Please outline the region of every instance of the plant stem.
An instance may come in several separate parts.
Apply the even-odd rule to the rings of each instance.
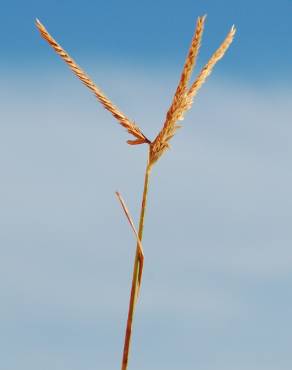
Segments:
[[[142,274],[143,262],[141,260],[141,256],[139,244],[137,242],[133,273],[131,291],[130,297],[128,314],[124,345],[122,364],[121,370],[127,370],[132,330],[133,320],[135,308],[140,288]],[[151,171],[151,167],[149,163],[149,154],[145,174],[143,194],[140,214],[138,235],[141,243],[142,239],[144,226],[144,221],[146,206],[148,190],[149,180],[149,176]],[[150,146],[149,148],[149,152],[150,154]]]

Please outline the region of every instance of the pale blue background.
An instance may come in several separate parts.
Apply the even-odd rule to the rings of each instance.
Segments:
[[[292,1],[128,1],[2,1],[0,17],[1,56],[0,61],[0,171],[0,370],[119,370],[120,365],[135,245],[134,238],[114,195],[115,190],[121,191],[136,221],[138,217],[146,156],[146,147],[129,147],[125,143],[129,136],[100,105],[39,36],[33,21],[37,16],[53,35],[89,73],[106,94],[152,138],[160,128],[175,89],[198,15],[208,14],[199,63],[201,67],[223,39],[234,22],[238,29],[235,41],[199,94],[180,131],[172,142],[172,150],[165,155],[153,170],[145,229],[145,274],[137,311],[129,370],[290,370],[292,366],[291,346],[292,268],[291,194],[292,182],[291,74]]]

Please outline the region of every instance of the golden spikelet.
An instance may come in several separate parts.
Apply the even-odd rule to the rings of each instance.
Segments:
[[[165,122],[162,129],[157,136],[154,141],[150,144],[151,148],[150,155],[150,161],[151,167],[169,147],[169,141],[174,135],[177,129],[182,126],[177,125],[177,121],[183,120],[185,112],[190,109],[195,95],[212,71],[215,64],[222,58],[232,41],[236,31],[234,25],[223,42],[200,72],[194,83],[193,83],[188,91],[186,91],[186,83],[188,82],[193,66],[189,57],[192,51],[193,44],[197,45],[195,56],[196,58],[199,48],[199,44],[202,36],[205,17],[203,17],[198,19],[196,31],[189,54],[186,61],[180,82],[175,95],[174,100],[167,114]],[[188,81],[184,77],[184,72],[188,68],[188,74],[186,74]],[[177,97],[178,90],[181,94]],[[196,38],[197,34],[197,43],[195,42]],[[191,67],[186,67],[187,65]]]
[[[153,143],[152,153],[161,153],[160,155],[169,147],[168,142],[173,136],[175,132],[180,126],[175,124],[178,120],[177,115],[180,110],[186,95],[189,81],[193,70],[195,66],[196,60],[198,55],[204,28],[204,24],[206,16],[202,17],[198,17],[196,27],[189,51],[185,62],[179,83],[177,88],[171,105],[167,113],[165,121],[162,129],[156,138]],[[150,161],[154,163],[158,158],[154,160],[153,155]]]
[[[233,40],[236,30],[236,29],[233,25],[225,39],[221,45],[212,56],[210,60],[208,62],[203,68],[189,90],[186,101],[186,106],[184,112],[182,112],[182,116],[186,110],[190,109],[193,101],[193,99],[196,94],[206,79],[211,73],[214,66],[224,55]]]
[[[204,28],[204,24],[206,16],[198,17],[197,23],[195,31],[187,57],[184,65],[179,84],[177,88],[174,96],[173,101],[168,111],[167,116],[171,117],[177,109],[180,104],[180,101],[186,92],[187,88],[192,72],[195,67],[196,61],[201,43],[202,36]]]
[[[37,18],[36,25],[40,32],[42,37],[49,43],[60,57],[66,62],[69,67],[78,78],[93,92],[104,108],[111,112],[112,114],[127,131],[137,139],[126,141],[131,145],[135,145],[145,143],[150,143],[150,142],[135,123],[127,118],[104,94],[93,82],[90,78],[77,64],[69,55],[54,39],[48,32],[41,22]]]

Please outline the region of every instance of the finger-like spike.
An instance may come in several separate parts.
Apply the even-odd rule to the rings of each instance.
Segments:
[[[188,91],[184,91],[180,98],[175,99],[169,110],[163,127],[155,139],[150,145],[151,149],[150,162],[152,164],[156,162],[165,151],[167,146],[164,144],[172,138],[179,127],[176,123],[179,120],[183,120],[185,112],[191,107],[194,97],[211,72],[214,66],[224,55],[233,40],[236,30],[233,25],[225,39],[201,71],[195,81],[191,86]],[[198,20],[198,29],[200,24],[201,24],[201,30],[199,33],[203,31],[203,27],[205,16]],[[180,91],[179,86],[177,91]],[[201,19],[201,23],[199,22],[200,19]],[[184,75],[184,70],[182,75]]]
[[[150,142],[135,123],[130,120],[108,99],[105,95],[94,83],[91,79],[61,46],[56,42],[43,25],[37,18],[36,21],[36,25],[40,32],[42,36],[62,58],[73,72],[94,94],[99,101],[104,107],[106,109],[112,113],[112,114],[127,131],[135,137],[140,140],[139,144],[146,143],[150,144]]]

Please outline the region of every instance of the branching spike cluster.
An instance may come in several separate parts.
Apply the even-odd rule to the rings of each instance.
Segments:
[[[42,24],[37,19],[36,24],[43,38],[48,42],[67,64],[73,72],[95,95],[105,108],[110,111],[123,127],[127,129],[129,133],[133,135],[136,139],[126,141],[131,145],[136,145],[145,143],[150,145],[150,167],[154,164],[169,147],[169,142],[177,130],[181,126],[176,123],[184,119],[184,114],[191,108],[194,98],[198,91],[212,71],[214,66],[224,55],[233,40],[236,30],[234,25],[223,42],[200,72],[192,85],[188,87],[191,75],[194,68],[199,51],[205,23],[206,16],[198,18],[193,38],[191,44],[183,69],[182,74],[170,107],[166,115],[165,121],[161,130],[158,134],[153,142],[152,142],[145,136],[137,125],[126,117],[104,94],[92,81],[88,75],[82,70],[68,54],[51,36]]]
[[[212,71],[213,68],[217,61],[222,58],[232,41],[236,30],[234,25],[221,45],[203,68],[194,82],[187,91],[187,85],[189,81],[191,73],[194,67],[198,53],[204,28],[205,16],[198,18],[196,29],[186,61],[183,70],[180,81],[171,105],[167,113],[163,127],[153,142],[151,143],[150,160],[152,166],[169,147],[169,141],[174,135],[177,129],[181,127],[177,122],[183,120],[185,112],[190,109],[195,95]]]
[[[108,99],[104,94],[93,82],[87,74],[77,64],[69,55],[54,39],[48,32],[39,20],[36,20],[36,25],[40,32],[42,37],[49,43],[60,57],[66,62],[69,67],[78,78],[93,92],[104,108],[111,112],[112,114],[126,130],[136,138],[135,140],[128,140],[129,145],[135,145],[145,143],[150,143],[150,142],[135,123],[130,120]]]

